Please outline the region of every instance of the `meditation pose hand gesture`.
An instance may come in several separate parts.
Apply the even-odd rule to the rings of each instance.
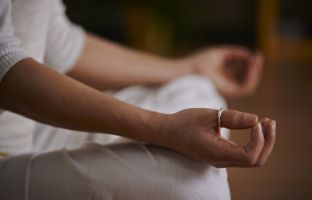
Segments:
[[[275,121],[265,118],[258,122],[258,117],[255,115],[232,110],[225,110],[218,121],[218,115],[216,110],[210,109],[187,109],[169,116],[162,128],[163,134],[170,134],[168,146],[195,158],[206,161],[217,167],[258,167],[264,164],[272,150],[275,140]],[[221,136],[220,126],[231,129],[250,129],[250,142],[244,146],[238,146],[233,142]]]
[[[230,194],[225,167],[260,167],[266,162],[273,148],[276,136],[275,121],[268,118],[259,119],[257,115],[228,109],[219,109],[227,106],[223,97],[237,97],[251,94],[257,86],[263,64],[263,57],[258,53],[254,54],[244,48],[231,46],[215,47],[181,58],[166,58],[130,49],[85,32],[66,18],[64,6],[60,0],[0,0],[0,109],[0,158],[0,199],[11,200],[23,199],[40,200],[54,200],[119,199],[123,200],[150,199],[176,199],[180,200],[215,199],[229,200]],[[248,143],[241,146],[230,140],[227,133],[229,129],[250,129],[250,139]],[[34,129],[24,129],[23,124],[30,125],[34,124]],[[113,92],[107,93],[102,91],[108,89]]]

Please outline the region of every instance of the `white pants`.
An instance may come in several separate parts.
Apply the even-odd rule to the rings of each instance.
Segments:
[[[51,127],[44,125],[37,125],[34,140],[34,153],[11,157],[0,161],[0,199],[13,200],[19,199],[40,200],[55,200],[60,199],[64,200],[107,199],[125,199],[129,200],[148,199],[166,199],[170,200],[183,199],[197,200],[208,199],[230,199],[230,194],[227,179],[226,169],[217,169],[205,163],[193,160],[185,156],[170,150],[137,142],[116,136],[101,134],[90,134]],[[216,91],[212,83],[207,79],[196,76],[186,76],[168,83],[158,88],[152,88],[137,86],[125,89],[114,94],[117,98],[148,109],[166,113],[172,113],[185,108],[196,107],[205,107],[214,108],[225,107],[225,102]]]

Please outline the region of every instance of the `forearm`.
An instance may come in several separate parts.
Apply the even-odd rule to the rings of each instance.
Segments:
[[[65,128],[91,132],[105,132],[112,133],[135,139],[158,144],[162,143],[161,138],[158,134],[161,120],[158,119],[167,117],[159,113],[152,112],[135,107],[115,99],[76,81],[51,70],[31,59],[24,59],[15,65],[5,76],[0,85],[0,103],[1,107],[21,114],[33,119],[52,125]]]
[[[118,88],[136,84],[160,84],[186,74],[190,73],[190,69],[181,61],[167,58],[160,57],[146,53],[141,52],[130,49],[91,35],[87,35],[84,49],[79,60],[70,72],[68,72],[68,75],[91,86],[99,89]]]

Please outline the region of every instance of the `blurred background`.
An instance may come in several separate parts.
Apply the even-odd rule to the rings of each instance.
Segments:
[[[269,116],[277,120],[278,136],[274,152],[266,165],[262,168],[248,169],[229,169],[229,177],[233,200],[250,199],[257,200],[298,199],[303,200],[312,198],[312,134],[310,130],[312,119],[312,18],[311,10],[312,1],[304,0],[175,0],[168,1],[162,0],[143,0],[139,1],[121,0],[79,0],[64,0],[67,7],[67,12],[71,20],[81,25],[87,30],[117,42],[142,50],[166,56],[180,56],[205,47],[223,44],[230,44],[243,45],[253,50],[259,49],[266,55],[266,62],[262,80],[256,93],[251,97],[239,99],[229,99],[229,107],[245,111],[258,113],[262,117]],[[246,133],[233,132],[232,138],[239,143],[246,141]]]

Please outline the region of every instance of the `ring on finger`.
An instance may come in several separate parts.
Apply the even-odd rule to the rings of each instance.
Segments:
[[[218,127],[221,127],[221,118],[222,114],[225,109],[224,108],[220,108],[218,111]]]

